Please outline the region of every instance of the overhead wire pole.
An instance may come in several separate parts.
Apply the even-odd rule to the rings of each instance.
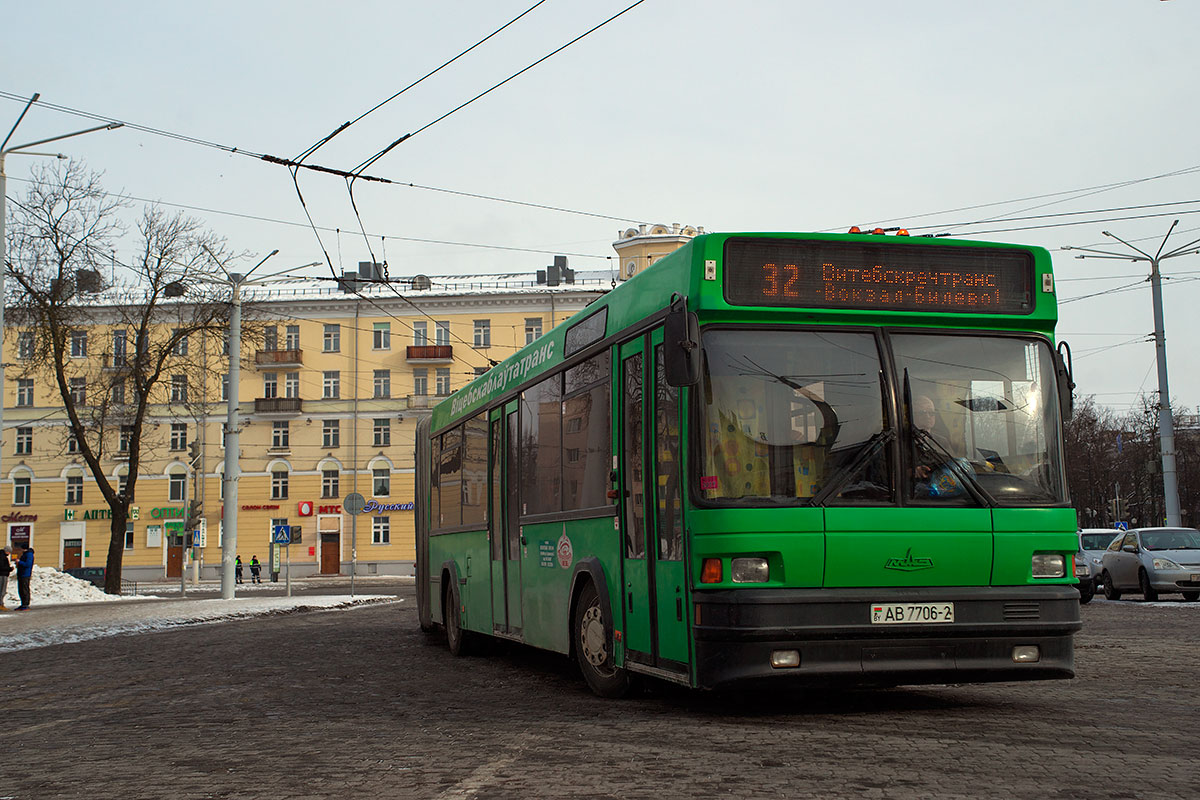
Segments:
[[[9,154],[21,155],[47,156],[62,159],[66,158],[65,154],[57,153],[52,154],[28,152],[29,148],[101,130],[111,130],[122,127],[123,123],[113,122],[74,132],[9,147],[8,143],[31,106],[40,99],[40,93],[35,93],[28,101],[12,128],[0,144],[0,342],[3,338],[5,295],[5,272],[7,268],[6,235],[6,200],[7,180],[5,172],[5,159]],[[0,401],[0,452],[3,444],[3,403]],[[3,397],[4,371],[3,358],[0,358],[0,397]]]
[[[1200,253],[1200,238],[1164,253],[1166,243],[1180,220],[1174,220],[1155,254],[1151,255],[1108,231],[1103,231],[1104,235],[1116,240],[1138,255],[1065,245],[1064,250],[1080,252],[1075,258],[1115,259],[1149,263],[1151,268],[1150,276],[1154,321],[1154,335],[1159,389],[1159,433],[1163,480],[1165,522],[1167,526],[1178,527],[1181,523],[1176,464],[1173,415],[1170,403],[1165,338],[1165,327],[1162,297],[1160,263],[1170,258]]]

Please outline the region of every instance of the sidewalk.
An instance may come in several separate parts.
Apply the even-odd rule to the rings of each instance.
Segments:
[[[150,632],[188,625],[204,624],[300,611],[345,609],[383,603],[404,602],[389,594],[360,594],[356,591],[355,596],[309,594],[297,596],[242,597],[226,600],[211,596],[192,598],[130,598],[118,601],[37,606],[35,601],[30,611],[0,613],[0,652],[5,652],[106,637]]]

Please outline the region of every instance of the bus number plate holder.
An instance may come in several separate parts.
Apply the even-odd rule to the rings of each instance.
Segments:
[[[954,603],[877,603],[870,606],[871,624],[930,624],[954,622]]]

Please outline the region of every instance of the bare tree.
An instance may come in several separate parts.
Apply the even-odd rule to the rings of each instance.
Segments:
[[[203,333],[221,338],[227,331],[227,303],[187,279],[203,272],[215,254],[228,257],[223,242],[193,219],[147,206],[137,224],[138,254],[131,264],[117,266],[110,253],[121,228],[116,213],[124,205],[104,192],[97,176],[75,161],[35,169],[27,199],[16,204],[6,274],[11,277],[10,320],[21,336],[19,368],[24,375],[43,378],[56,387],[66,419],[68,438],[93,477],[111,512],[111,533],[106,564],[105,592],[119,594],[126,527],[143,456],[156,445],[149,419],[159,416],[186,417],[201,388],[199,374],[215,368],[192,343]],[[116,456],[128,463],[124,485],[113,485],[102,463]],[[111,279],[101,277],[111,267]]]

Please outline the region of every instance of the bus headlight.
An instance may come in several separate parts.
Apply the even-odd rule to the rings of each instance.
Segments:
[[[759,557],[743,557],[739,558],[733,558],[731,567],[732,579],[733,583],[760,583],[769,581],[769,568],[767,559]]]
[[[1032,556],[1032,577],[1037,578],[1060,578],[1065,576],[1065,560],[1063,555],[1050,553],[1037,553]]]

